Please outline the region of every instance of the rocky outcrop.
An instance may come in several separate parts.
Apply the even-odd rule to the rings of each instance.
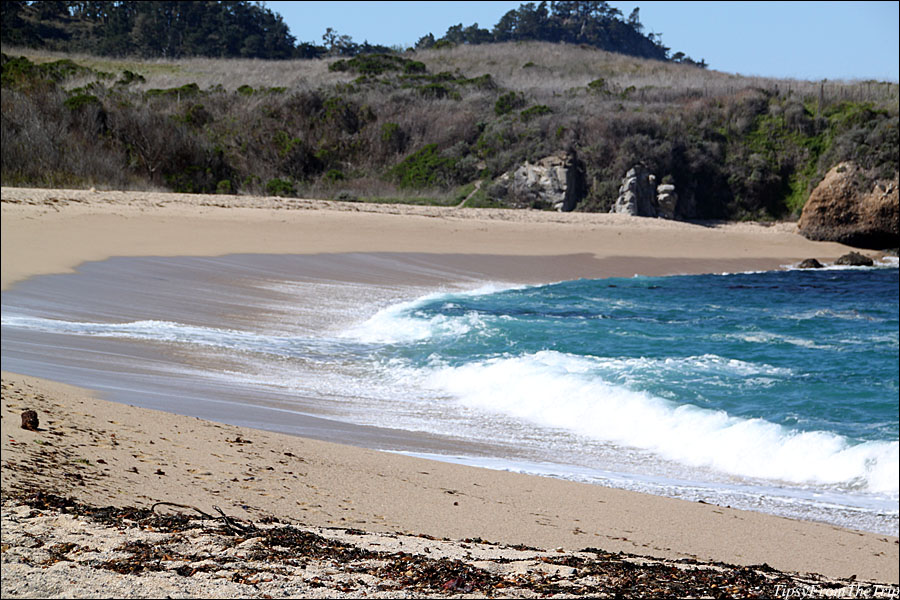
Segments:
[[[642,165],[634,165],[626,174],[619,189],[619,195],[610,212],[635,216],[657,217],[656,204],[656,177]]]
[[[545,157],[534,163],[526,162],[514,171],[505,173],[496,181],[495,188],[514,206],[539,208],[551,207],[563,212],[572,211],[584,196],[586,188],[584,169],[574,152],[562,152]]]
[[[851,266],[874,266],[874,259],[856,252],[850,252],[840,257],[835,261],[834,265]]]
[[[649,172],[647,168],[639,164],[629,169],[619,189],[619,195],[610,212],[635,216],[656,217],[668,219],[675,219],[678,208],[678,198],[674,185],[668,184],[656,185],[656,175]]]
[[[675,191],[675,186],[671,184],[662,184],[656,187],[657,216],[666,219],[674,219],[678,202],[678,197]]]
[[[802,269],[819,269],[824,268],[824,265],[815,258],[810,258],[804,260],[797,265],[797,268]]]
[[[833,167],[811,194],[804,207],[799,222],[799,232],[809,239],[819,241],[832,241],[862,248],[874,249],[897,248],[900,243],[900,207],[898,203],[898,175],[892,181],[882,180],[867,184],[865,174],[853,162],[845,162]]]

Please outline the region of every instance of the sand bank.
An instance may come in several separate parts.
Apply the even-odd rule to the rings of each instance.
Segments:
[[[576,277],[658,275],[776,268],[810,257],[831,261],[848,250],[840,244],[811,242],[796,234],[794,224],[695,224],[615,215],[383,205],[306,200],[136,192],[92,192],[88,191],[2,188],[2,288],[31,275],[70,271],[85,261],[102,260],[111,256],[213,256],[236,253],[303,254],[355,252],[406,252],[588,258],[592,260],[560,260],[550,269],[536,269],[524,259],[521,268],[507,277],[526,282],[557,281]]]
[[[745,565],[766,563],[778,569],[889,582],[898,582],[898,538],[850,531],[830,526],[550,479],[445,464],[166,414],[97,400],[82,390],[4,373],[3,406],[3,491],[28,483],[50,488],[95,504],[146,505],[161,501],[189,504],[210,512],[215,504],[238,517],[257,518],[266,513],[316,526],[352,527],[374,532],[407,532],[454,539],[479,538],[501,543],[574,550],[592,547],[672,559],[692,558]],[[522,282],[553,281],[578,277],[647,275],[775,268],[812,256],[827,262],[848,250],[841,245],[809,242],[795,233],[792,225],[698,225],[616,216],[407,207],[260,198],[2,188],[2,289],[33,275],[71,271],[84,262],[119,256],[212,256],[236,253],[305,254],[353,252],[402,252],[520,256],[522,261],[481,261],[484,274]],[[27,407],[39,411],[45,430],[31,433],[18,428],[18,413]]]

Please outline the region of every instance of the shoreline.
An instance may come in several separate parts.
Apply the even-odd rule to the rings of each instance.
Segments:
[[[496,438],[475,433],[487,427],[437,398],[426,415],[416,399],[431,392],[349,366],[354,363],[373,365],[365,347],[398,328],[415,336],[422,325],[392,320],[392,311],[422,297],[505,289],[506,284],[486,283],[488,267],[503,275],[522,268],[521,258],[486,255],[336,254],[303,256],[239,255],[211,258],[119,258],[83,265],[77,275],[48,276],[26,282],[4,294],[4,362],[6,370],[51,379],[94,390],[104,399],[231,424],[445,461],[536,474],[555,474],[558,478],[732,507],[896,536],[896,512],[887,501],[852,496],[828,497],[834,508],[812,492],[709,479],[677,463],[637,465],[620,454],[606,456],[601,446],[577,442],[561,431],[555,439],[556,452],[530,439],[537,431],[526,432],[522,443],[511,443],[499,429]],[[113,325],[110,336],[54,336],[89,323]],[[527,267],[546,270],[545,258],[528,260]],[[51,321],[30,321],[30,305]],[[232,344],[252,352],[248,357],[224,349]],[[589,262],[587,258],[563,257],[564,263]],[[221,331],[235,337],[223,346]],[[266,359],[270,351],[289,362]],[[171,346],[164,341],[174,336],[181,341]],[[265,353],[255,358],[251,349],[259,347]],[[147,294],[147,281],[154,282],[152,294]],[[291,349],[278,349],[290,339]]]
[[[742,265],[742,270],[771,270],[812,257],[829,262],[852,249],[838,243],[809,241],[798,234],[794,223],[764,225],[753,223],[699,224],[598,213],[563,213],[523,210],[453,208],[235,196],[188,195],[168,193],[3,188],[2,194],[2,290],[32,275],[71,272],[81,263],[119,256],[221,256],[229,254],[317,254],[373,252],[517,256],[522,257],[579,257],[592,259],[591,264],[557,262],[552,269],[530,270],[528,265],[512,275],[527,283],[547,283],[582,277],[719,273]]]
[[[654,275],[776,268],[811,256],[830,261],[848,250],[841,245],[808,242],[783,225],[768,227],[739,224],[713,227],[606,215],[512,214],[426,207],[366,206],[310,201],[286,202],[236,197],[195,198],[164,194],[3,189],[3,290],[33,275],[68,272],[84,262],[119,256],[217,256],[240,253],[317,255],[353,252],[423,252],[436,257],[467,250],[463,263],[478,254],[507,257],[493,264],[483,259],[475,270],[523,283],[540,283],[584,276]],[[512,544],[533,542],[544,548],[582,543],[586,523],[601,521],[590,511],[566,526],[566,539],[547,534],[548,524],[522,525],[522,518],[571,496],[582,500],[545,518],[553,522],[584,510],[582,494],[598,494],[595,506],[623,496],[613,519],[602,518],[606,546],[633,549],[745,564],[767,563],[780,569],[897,582],[897,538],[688,502],[681,506],[656,501],[685,502],[617,490],[588,485],[519,476],[526,484],[508,484],[514,474],[424,461],[397,468],[410,476],[391,480],[387,491],[374,489],[365,479],[397,459],[420,461],[346,446],[315,446],[314,457],[335,467],[334,456],[350,456],[338,471],[349,485],[345,499],[333,483],[327,496],[331,512],[362,510],[359,503],[376,502],[392,509],[397,529],[450,537],[482,537]],[[447,517],[421,515],[422,508],[397,501],[405,495],[427,509],[449,510],[446,500],[457,495],[446,492],[474,480],[491,491],[465,513],[470,529],[445,529]],[[43,390],[44,396],[73,398],[50,382],[3,374]],[[652,528],[633,533],[648,514],[679,514],[680,523],[655,522]],[[139,497],[134,486],[153,489],[149,481],[135,482],[119,472],[115,477],[131,497]],[[413,471],[420,468],[448,478],[440,491]],[[279,435],[250,429],[234,437],[251,439]],[[198,420],[159,413],[159,418],[172,417],[175,428]],[[90,404],[105,414],[126,405]],[[361,477],[359,460],[378,464]],[[156,438],[149,436],[133,442],[147,450]],[[88,415],[65,413],[74,424],[83,423]],[[6,466],[8,435],[4,435],[4,481],[10,472]],[[373,528],[375,510],[371,508],[364,529]],[[251,446],[253,450],[288,443],[280,441]],[[9,413],[3,418],[4,430],[15,419]],[[311,440],[291,437],[291,443],[314,444]],[[101,401],[79,396],[78,405]],[[203,421],[203,428],[231,428]],[[290,512],[284,505],[270,513]],[[856,548],[848,558],[847,541]],[[532,495],[522,493],[522,485],[532,489]],[[544,504],[535,504],[539,491]],[[194,481],[185,473],[186,486]]]
[[[149,506],[158,501],[194,506],[213,515],[217,505],[230,517],[258,522],[271,514],[305,526],[346,528],[386,535],[399,533],[461,540],[478,538],[505,545],[519,545],[570,552],[589,547],[662,559],[770,566],[778,570],[894,584],[897,580],[897,538],[722,507],[537,476],[463,466],[235,426],[99,400],[79,388],[3,372],[3,491],[38,489],[70,497],[93,506]],[[18,414],[26,406],[40,413],[41,427],[36,433],[19,429]]]

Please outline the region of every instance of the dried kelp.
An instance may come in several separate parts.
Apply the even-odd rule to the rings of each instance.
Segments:
[[[57,495],[37,492],[18,495],[15,500],[32,508],[32,515],[57,512],[92,520],[107,527],[151,532],[161,540],[127,539],[116,550],[116,557],[88,566],[138,576],[153,572],[166,572],[190,578],[200,573],[248,586],[254,595],[264,595],[265,585],[276,585],[275,580],[290,581],[307,589],[326,588],[334,592],[424,596],[509,596],[640,598],[679,597],[722,598],[766,598],[783,596],[786,590],[818,590],[818,594],[839,593],[843,587],[874,594],[875,584],[828,580],[815,576],[781,572],[766,565],[742,566],[686,560],[668,561],[588,547],[573,553],[543,551],[523,546],[510,547],[475,539],[453,542],[423,536],[388,536],[422,550],[412,552],[376,550],[365,541],[376,534],[350,529],[324,528],[316,530],[287,523],[275,517],[266,517],[255,524],[233,519],[217,508],[218,517],[187,505],[160,503],[150,508],[92,507]],[[76,544],[57,544],[49,548],[50,561],[80,561]],[[435,549],[455,544],[466,551],[466,558],[447,558]],[[164,515],[152,509],[163,506],[184,511]],[[203,550],[196,543],[201,536],[206,541]],[[332,539],[330,534],[340,534],[344,539]]]

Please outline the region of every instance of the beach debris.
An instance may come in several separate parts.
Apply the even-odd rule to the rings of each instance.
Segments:
[[[874,266],[874,260],[860,253],[852,251],[836,259],[834,265],[851,266]]]
[[[20,492],[4,496],[4,515],[24,514],[15,504],[33,509],[28,517],[4,518],[4,561],[19,555],[27,565],[27,551],[52,563],[66,560],[73,569],[98,569],[141,578],[149,573],[188,578],[203,572],[202,582],[214,580],[247,586],[246,597],[268,597],[303,594],[303,590],[323,588],[326,597],[339,592],[360,597],[386,594],[404,597],[456,597],[461,594],[494,597],[655,597],[759,598],[780,597],[787,589],[803,593],[804,597],[841,597],[841,593],[856,591],[858,597],[872,597],[879,584],[781,572],[767,565],[739,566],[693,559],[666,560],[588,547],[574,552],[553,552],[530,547],[494,545],[475,538],[460,541],[434,540],[422,547],[406,536],[411,552],[381,550],[374,534],[352,529],[302,527],[269,516],[248,525],[214,507],[217,516],[190,505],[159,501],[148,508],[96,507],[48,492]],[[7,527],[19,528],[36,517],[56,518],[62,513],[78,519],[85,527],[113,528],[112,552],[98,561],[96,552],[62,537],[58,527],[37,539],[20,532],[10,536]],[[452,548],[466,548],[465,558],[453,558]],[[157,509],[168,506],[182,511],[160,513]],[[67,579],[76,571],[67,569]],[[220,527],[209,528],[210,520]]]
[[[815,258],[809,258],[800,262],[797,266],[797,268],[802,269],[819,269],[824,268],[824,265]]]
[[[227,515],[217,506],[213,506],[214,510],[219,513],[220,517],[219,518],[226,529],[234,534],[241,535],[246,535],[258,531],[251,521],[246,525],[240,522],[240,520]]]
[[[34,431],[38,431],[39,423],[37,412],[29,409],[22,412],[21,415],[21,428],[27,430]]]
[[[149,512],[156,514],[156,508],[160,506],[166,506],[185,509],[192,510],[199,514],[201,518],[209,520],[217,520],[221,522],[225,531],[235,535],[248,535],[258,531],[251,521],[244,525],[240,519],[226,515],[218,506],[213,506],[214,510],[219,513],[220,517],[217,517],[205,512],[194,506],[164,501],[153,503]]]

